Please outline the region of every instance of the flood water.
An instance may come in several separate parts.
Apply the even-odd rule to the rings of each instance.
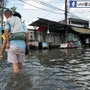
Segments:
[[[23,69],[16,75],[15,76],[12,72],[11,64],[8,63],[6,59],[6,53],[4,53],[4,57],[3,60],[0,61],[0,90],[90,90],[90,49],[48,49],[50,50],[47,49],[43,50],[31,50],[32,54],[28,56],[26,56],[26,60],[24,64],[23,62]]]

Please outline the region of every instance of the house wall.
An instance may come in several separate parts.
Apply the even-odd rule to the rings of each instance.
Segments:
[[[45,41],[49,43],[52,43],[53,45],[60,45],[61,42],[61,40],[60,40],[60,34],[59,33],[51,32],[48,34],[44,32],[42,32],[42,33],[38,34],[38,39],[41,42]],[[44,33],[44,34],[43,33]],[[43,35],[44,35],[44,36]]]
[[[71,25],[79,27],[83,27],[90,28],[90,26],[89,21],[85,20],[78,19],[74,18],[68,18],[67,21],[67,25]],[[65,20],[62,20],[62,21],[59,22],[62,23],[64,24],[65,22]]]
[[[63,35],[60,33],[55,32],[51,32],[48,34],[47,35],[46,31],[38,31],[36,32],[37,34],[37,41],[40,42],[48,42],[50,44],[58,46],[64,41],[60,39],[62,39],[65,38],[61,36]],[[34,30],[29,30],[29,43],[31,44],[35,44],[34,40],[35,41],[36,41],[35,38],[34,33],[35,35]],[[38,45],[36,42],[36,47]],[[34,43],[31,43],[32,42]]]
[[[48,35],[47,36],[46,41],[49,42],[52,46],[56,47],[60,47],[60,43],[61,44],[63,40],[61,40],[62,38],[61,39],[62,35],[60,33],[52,32]]]
[[[69,26],[70,25],[81,27],[84,27],[89,28],[89,21],[79,20],[80,19],[75,19],[71,18],[73,19],[69,18],[71,19],[68,18],[67,22]]]
[[[29,30],[29,41],[34,41],[35,39],[34,34],[34,30]]]

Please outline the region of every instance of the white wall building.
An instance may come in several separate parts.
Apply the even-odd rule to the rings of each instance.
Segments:
[[[68,18],[67,21],[67,25],[77,26],[78,27],[82,27],[89,28],[90,27],[89,22],[90,21],[80,19],[72,18]],[[63,20],[59,22],[64,23],[65,23],[65,20]]]

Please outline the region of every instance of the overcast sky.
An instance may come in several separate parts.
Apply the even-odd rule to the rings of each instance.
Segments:
[[[13,7],[13,6],[17,7],[17,12],[21,13],[23,21],[24,19],[27,26],[29,26],[27,25],[37,20],[38,18],[38,17],[47,19],[55,21],[59,21],[64,19],[65,15],[64,16],[64,11],[62,10],[65,10],[65,0],[21,0],[23,1],[15,0],[8,0],[9,2],[7,4],[7,8]],[[89,20],[90,18],[90,8],[69,8],[69,3],[68,4],[67,2],[68,10],[71,14],[68,15],[68,17],[73,17],[82,19]],[[68,2],[70,1],[68,0]],[[40,2],[41,1],[43,2]],[[51,5],[53,6],[50,6]]]

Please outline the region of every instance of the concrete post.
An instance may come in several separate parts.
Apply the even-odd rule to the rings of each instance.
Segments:
[[[3,28],[3,12],[4,4],[4,0],[2,0],[0,3],[1,10],[1,14],[0,19],[1,17],[1,23],[0,28]],[[2,33],[0,29],[0,47],[2,44],[2,40],[1,35]]]
[[[65,0],[65,25],[66,23],[65,32],[65,44],[67,41],[67,0]]]

